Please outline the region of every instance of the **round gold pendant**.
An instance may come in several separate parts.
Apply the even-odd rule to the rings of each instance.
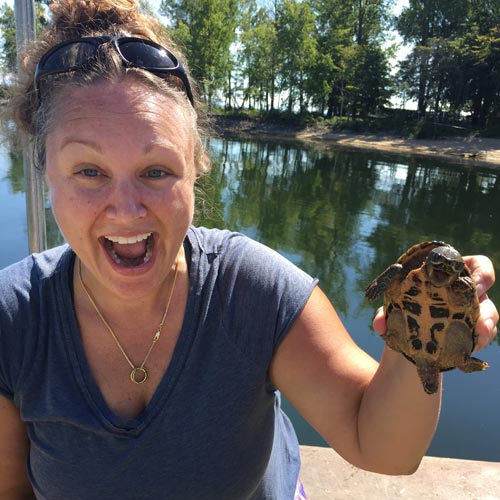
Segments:
[[[136,367],[131,371],[130,376],[131,381],[136,384],[143,384],[148,378],[148,372],[146,368],[144,367]]]

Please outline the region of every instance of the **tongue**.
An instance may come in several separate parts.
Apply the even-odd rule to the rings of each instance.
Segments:
[[[146,245],[147,239],[137,243],[127,244],[113,243],[113,247],[115,252],[120,258],[129,259],[133,259],[143,257],[146,251]]]

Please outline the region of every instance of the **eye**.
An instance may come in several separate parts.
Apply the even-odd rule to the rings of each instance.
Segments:
[[[439,255],[433,254],[431,259],[432,265],[436,268],[440,268],[443,266],[443,262],[440,257]]]
[[[165,177],[169,175],[169,172],[162,168],[151,168],[145,172],[144,176],[149,179],[157,179]]]
[[[86,178],[94,178],[100,176],[101,174],[98,169],[90,167],[86,167],[78,171],[77,173],[82,176]]]

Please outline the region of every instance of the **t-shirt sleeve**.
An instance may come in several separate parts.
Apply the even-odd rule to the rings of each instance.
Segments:
[[[0,394],[13,399],[18,403],[23,396],[23,383],[33,372],[36,363],[43,363],[43,354],[47,349],[46,337],[40,336],[40,331],[47,331],[46,325],[50,322],[50,317],[55,306],[51,306],[54,294],[62,293],[57,287],[58,279],[54,280],[53,276],[60,276],[59,267],[63,265],[68,268],[72,254],[67,244],[38,254],[29,255],[22,260],[0,271]]]
[[[226,331],[244,352],[253,357],[257,362],[268,364],[276,348],[285,337],[305,305],[317,283],[317,281],[275,251],[247,237],[237,233],[231,233],[220,256],[221,260],[220,291],[224,305],[223,320]]]
[[[0,391],[0,395],[1,395],[9,399],[14,399],[14,394],[12,386],[12,383],[10,383],[9,371],[4,361],[8,350],[5,345],[3,341],[6,335],[7,328],[3,325],[0,328]]]
[[[14,399],[19,375],[25,368],[26,360],[24,355],[26,348],[30,348],[25,333],[30,330],[29,323],[32,319],[29,311],[31,294],[31,284],[29,280],[30,273],[29,266],[29,259],[4,269],[0,271],[0,394],[10,399]]]

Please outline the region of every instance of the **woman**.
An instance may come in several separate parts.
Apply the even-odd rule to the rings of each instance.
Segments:
[[[153,22],[140,15],[134,0],[61,0],[52,4],[53,23],[25,60],[28,82],[15,101],[18,123],[34,140],[39,166],[45,173],[55,219],[69,244],[25,259],[0,273],[0,498],[77,499],[293,499],[297,492],[300,462],[295,434],[279,406],[278,388],[341,455],[360,468],[390,474],[407,474],[415,471],[434,434],[441,397],[425,395],[413,365],[386,347],[379,365],[353,343],[329,302],[313,280],[266,247],[235,233],[192,227],[195,179],[207,170],[208,162],[197,126],[196,100],[187,74],[173,54],[157,45],[172,46]],[[495,279],[491,262],[486,257],[469,257],[482,298],[482,314],[477,326],[481,348],[495,336],[498,313],[485,294]],[[381,313],[374,322],[378,332],[385,329]]]

